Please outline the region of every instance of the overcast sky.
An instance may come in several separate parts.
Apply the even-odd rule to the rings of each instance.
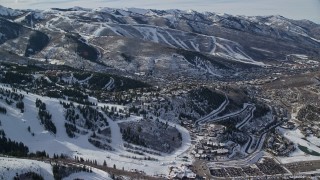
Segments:
[[[165,9],[179,9],[186,10],[193,9],[201,12],[206,11],[221,13],[226,13],[236,15],[280,15],[294,19],[308,19],[320,24],[320,0],[0,0],[0,5],[1,5],[13,8],[24,9],[46,9],[54,7],[64,8],[76,6],[91,8],[102,7],[129,8],[133,7],[140,8]]]

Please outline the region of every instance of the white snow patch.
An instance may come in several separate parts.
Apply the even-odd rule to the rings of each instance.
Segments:
[[[249,47],[252,49],[264,52],[269,53],[274,53],[272,52],[264,49],[253,47]]]
[[[94,168],[92,168],[92,173],[85,172],[81,172],[72,174],[69,176],[65,178],[62,179],[64,180],[68,180],[81,179],[85,179],[90,180],[88,179],[95,180],[111,180],[110,175],[104,171]]]
[[[53,180],[52,166],[49,164],[42,162],[33,160],[23,159],[0,157],[0,177],[2,177],[5,179],[13,179],[16,175],[17,174],[23,174],[29,172],[33,172],[38,174],[42,176],[44,179],[49,180]]]

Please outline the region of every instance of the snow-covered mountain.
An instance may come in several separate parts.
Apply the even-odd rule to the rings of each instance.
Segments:
[[[22,11],[16,10],[12,10],[14,9],[4,7],[0,5],[0,15],[3,16],[18,16],[24,13],[20,12]]]
[[[191,178],[195,176],[191,164],[204,169],[202,160],[217,160],[234,165],[233,160],[240,160],[238,164],[256,163],[262,158],[266,138],[271,139],[267,148],[271,148],[281,140],[273,129],[286,124],[290,116],[286,109],[288,106],[282,100],[289,92],[286,88],[281,95],[278,88],[282,88],[287,86],[311,88],[309,101],[318,99],[319,94],[316,87],[319,83],[320,41],[320,26],[310,21],[298,21],[279,16],[250,17],[211,13],[200,13],[195,11],[139,9],[135,8],[123,9],[102,8],[90,9],[78,7],[63,9],[56,8],[45,10],[16,10],[0,6],[0,156],[9,155],[0,158],[0,179],[17,177],[26,178],[40,174],[46,179],[56,179],[58,165],[72,166],[68,173],[62,173],[64,178],[106,179],[115,175],[122,175],[138,179],[143,175],[158,177],[184,176]],[[288,147],[276,149],[273,153],[289,154],[295,149],[292,142]],[[297,93],[289,93],[288,104],[296,101]],[[30,159],[16,159],[7,156],[25,157]],[[302,92],[303,104],[308,95]],[[97,168],[90,175],[91,166]],[[296,138],[290,139],[294,142],[302,142]],[[311,150],[318,151],[317,147],[312,146]],[[301,116],[307,114],[299,111]],[[197,159],[202,159],[199,165]]]
[[[228,77],[239,72],[245,71],[249,68],[261,68],[277,64],[285,59],[290,54],[303,54],[309,57],[319,57],[320,38],[319,34],[320,25],[307,21],[297,21],[278,16],[250,17],[210,13],[200,13],[195,11],[136,9],[138,8],[120,9],[105,8],[89,9],[78,7],[67,9],[61,9],[55,8],[41,11],[25,10],[13,10],[1,6],[0,43],[1,50],[20,56],[26,56],[33,59],[44,60],[53,63],[65,64],[78,68],[83,66],[102,69],[106,66],[132,73],[141,73],[161,76],[165,74],[184,75],[198,75],[205,74],[216,77]]]

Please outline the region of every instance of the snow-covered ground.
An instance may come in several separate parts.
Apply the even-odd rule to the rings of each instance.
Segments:
[[[40,175],[46,180],[52,180],[54,179],[51,165],[47,163],[33,160],[23,159],[4,157],[0,157],[0,179],[4,179],[4,180],[8,179],[13,179],[17,174],[20,175],[25,173],[32,172],[36,173]],[[92,172],[93,173],[85,172],[74,173],[69,176],[65,178],[62,179],[67,180],[71,180],[79,178],[80,179],[104,180],[109,180],[111,179],[109,174],[101,170],[95,168],[91,168]]]
[[[106,151],[97,148],[88,142],[89,135],[82,135],[77,138],[69,138],[65,130],[64,123],[65,123],[64,110],[60,104],[58,99],[44,97],[29,93],[21,92],[17,92],[24,95],[25,111],[22,115],[19,110],[14,107],[9,106],[0,101],[0,105],[7,107],[7,115],[0,114],[0,118],[2,123],[1,127],[5,132],[8,138],[23,143],[28,146],[30,151],[32,152],[45,150],[51,157],[55,154],[65,154],[71,157],[77,156],[86,159],[96,160],[101,165],[105,159],[108,166],[112,166],[115,164],[117,168],[123,168],[126,170],[137,169],[145,172],[149,175],[162,174],[169,175],[169,166],[180,166],[187,163],[178,157],[182,154],[191,146],[191,140],[189,131],[177,124],[169,124],[177,127],[177,129],[181,132],[183,140],[181,147],[171,154],[164,154],[163,156],[149,155],[148,156],[158,159],[158,161],[144,161],[123,157],[123,155],[140,157],[139,155],[130,153],[124,150],[122,136],[117,122],[108,119],[111,129],[113,147],[116,151]],[[35,106],[35,101],[38,98],[47,105],[47,109],[52,115],[52,120],[57,128],[57,134],[54,135],[45,130],[37,117],[38,112]],[[33,136],[28,130],[28,125],[35,135]],[[0,84],[0,88],[11,89],[1,84]],[[98,105],[102,107],[108,104],[99,103]],[[134,120],[139,120],[139,117],[130,117]],[[119,108],[125,108],[122,106],[116,106]]]
[[[93,168],[92,171],[92,173],[85,172],[81,172],[72,174],[69,176],[65,178],[62,179],[64,180],[72,180],[76,179],[97,180],[111,180],[110,175],[107,173],[101,170]]]
[[[297,144],[299,144],[317,152],[320,152],[320,148],[313,144],[309,142],[304,139],[305,137],[300,131],[299,129],[293,130],[287,130],[280,128],[278,128],[281,133],[282,133],[284,137]]]
[[[12,158],[0,157],[0,179],[13,179],[18,173],[18,175],[30,172],[32,172],[36,173],[40,175],[46,180],[53,180],[52,166],[49,164],[43,162],[31,160],[23,159]]]
[[[291,130],[289,130],[281,128],[277,128],[279,132],[283,134],[283,136],[291,141],[296,144],[296,151],[290,154],[290,157],[281,157],[277,158],[283,163],[286,163],[302,161],[319,160],[320,160],[320,157],[318,156],[307,155],[307,154],[301,151],[298,147],[298,145],[304,146],[305,147],[312,151],[314,151],[320,153],[320,149],[318,146],[319,142],[320,144],[320,139],[315,137],[311,137],[307,138],[301,133],[299,129]]]

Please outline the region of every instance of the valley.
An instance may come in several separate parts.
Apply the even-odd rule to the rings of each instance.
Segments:
[[[74,179],[79,178],[100,179],[228,179],[293,178],[297,176],[306,179],[319,176],[320,144],[319,124],[320,76],[319,66],[320,56],[319,25],[310,21],[298,21],[279,16],[260,16],[252,17],[178,10],[138,10],[103,8],[89,9],[77,7],[66,9],[54,8],[46,10],[12,10],[0,5],[0,179],[25,178],[60,179]]]

